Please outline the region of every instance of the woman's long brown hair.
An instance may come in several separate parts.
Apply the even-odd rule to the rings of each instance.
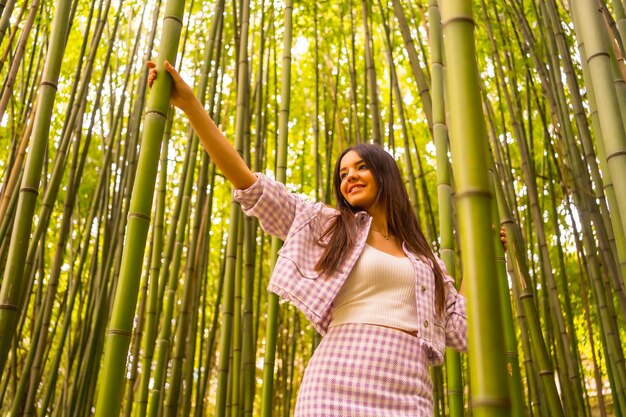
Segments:
[[[324,233],[322,237],[330,236],[329,240],[320,259],[315,268],[323,274],[329,274],[338,269],[346,253],[352,250],[356,242],[357,228],[355,214],[363,209],[351,206],[342,195],[340,187],[341,183],[339,172],[342,158],[350,151],[356,152],[363,160],[377,182],[378,191],[373,204],[381,204],[386,210],[389,233],[399,238],[401,242],[405,242],[409,249],[417,255],[425,257],[431,261],[435,279],[435,301],[437,314],[441,314],[444,308],[445,296],[443,273],[421,229],[416,215],[411,206],[407,191],[400,174],[399,169],[393,157],[380,146],[371,144],[358,144],[344,150],[338,158],[335,165],[333,182],[337,208],[339,212],[335,220]]]

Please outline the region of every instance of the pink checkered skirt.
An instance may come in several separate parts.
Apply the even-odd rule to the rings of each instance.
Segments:
[[[331,328],[316,350],[305,371],[297,399],[294,417],[424,417],[433,415],[432,387],[426,349],[417,338],[397,330],[379,326],[363,324],[346,324]]]

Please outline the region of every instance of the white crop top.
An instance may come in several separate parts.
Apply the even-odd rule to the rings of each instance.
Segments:
[[[391,255],[366,244],[360,257],[333,302],[332,320],[329,327],[334,327],[342,324],[353,323],[376,324],[411,331],[418,330],[415,288],[415,273],[411,262],[408,258]]]

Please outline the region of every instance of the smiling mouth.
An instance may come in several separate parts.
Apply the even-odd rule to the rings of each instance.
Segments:
[[[358,191],[366,187],[363,185],[355,185],[350,188],[349,193],[350,194],[356,191]]]

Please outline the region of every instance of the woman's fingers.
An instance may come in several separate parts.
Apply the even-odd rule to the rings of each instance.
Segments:
[[[175,82],[179,82],[183,81],[181,76],[180,75],[172,65],[167,61],[164,61],[164,66],[166,70],[172,77]]]
[[[165,60],[164,65],[165,70],[170,74],[175,82],[179,83],[184,82],[181,76],[171,64]],[[148,79],[148,83],[151,88],[153,82],[157,76],[156,64],[152,61],[147,61],[146,66],[150,69]]]
[[[157,75],[157,73],[155,69],[151,69],[148,76],[148,86],[151,88],[154,81]]]
[[[194,93],[177,71],[168,61],[164,61],[163,66],[166,72],[170,75],[173,82],[171,86],[172,88],[170,92],[170,104],[182,109],[186,108],[186,103],[194,99]],[[157,66],[153,61],[147,61],[146,65],[149,69],[148,79],[147,77],[148,86],[151,88],[158,75]],[[162,71],[159,66],[159,71]]]
[[[146,65],[149,69],[148,80],[147,78],[148,85],[151,89],[153,83],[157,76],[156,65],[153,61],[148,61],[147,60]]]
[[[149,68],[148,83],[149,87],[152,87],[152,85],[157,76],[156,64],[152,61],[147,61],[145,65]],[[175,82],[182,80],[180,76],[174,68],[169,62],[165,61],[164,66],[167,72],[171,75]]]

